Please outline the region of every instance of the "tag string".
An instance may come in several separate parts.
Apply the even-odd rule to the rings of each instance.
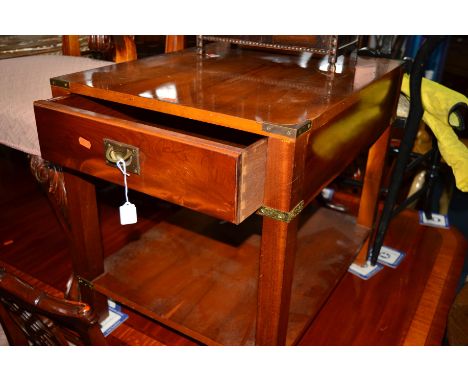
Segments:
[[[131,175],[126,172],[126,164],[124,160],[123,159],[119,159],[116,164],[117,166],[124,176],[125,195],[126,203],[129,203],[128,195],[127,176],[129,176]]]

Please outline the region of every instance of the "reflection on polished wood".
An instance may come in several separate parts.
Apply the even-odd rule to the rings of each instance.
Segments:
[[[207,50],[212,55],[201,59],[193,48],[169,55],[156,56],[59,77],[60,80],[69,82],[71,92],[195,119],[262,134],[262,123],[293,125],[300,124],[308,120],[312,121],[312,129],[318,129],[334,116],[356,105],[380,101],[375,99],[376,93],[366,99],[361,100],[360,91],[377,79],[384,78],[379,96],[386,97],[394,77],[399,75],[400,62],[392,60],[365,58],[358,58],[355,65],[346,62],[332,76],[322,69],[323,62],[309,55],[285,55],[244,50],[224,50],[213,47]]]

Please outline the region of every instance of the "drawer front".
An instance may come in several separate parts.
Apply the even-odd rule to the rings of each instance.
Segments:
[[[140,175],[132,174],[128,179],[129,188],[237,224],[254,212],[263,203],[263,189],[265,173],[266,149],[266,139],[262,138],[247,147],[239,147],[202,137],[196,137],[137,122],[57,103],[53,100],[36,102],[34,106],[42,157],[56,164],[118,184],[123,184],[123,176],[117,168],[108,165],[105,160],[104,139],[109,139],[139,148]]]

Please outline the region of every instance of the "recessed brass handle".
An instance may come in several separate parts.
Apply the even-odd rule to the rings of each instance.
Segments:
[[[127,171],[133,173],[140,174],[139,157],[139,148],[126,144],[108,139],[104,139],[104,150],[106,163],[111,166],[117,167],[117,162],[121,159],[125,161]]]
[[[113,147],[109,145],[106,151],[106,159],[110,162],[114,164],[116,164],[120,159],[124,160],[127,167],[131,164],[132,160],[132,154],[133,154],[131,150],[127,148],[124,148],[124,150],[117,150]]]

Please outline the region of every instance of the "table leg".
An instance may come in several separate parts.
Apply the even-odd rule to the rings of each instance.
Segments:
[[[297,218],[287,222],[265,216],[263,220],[262,240],[260,258],[257,314],[256,345],[284,345],[286,340],[295,254],[297,235]],[[303,177],[304,156],[307,138],[290,141],[273,138],[269,138],[268,146],[267,179],[265,186],[264,205],[273,210],[285,212],[290,212],[301,201]]]
[[[64,170],[64,176],[68,205],[69,219],[72,236],[71,235],[70,246],[74,276],[78,278],[80,295],[82,300],[90,304],[101,319],[105,318],[108,314],[107,301],[105,297],[95,292],[87,281],[91,281],[104,272],[103,253],[97,207],[95,188],[94,184],[86,179],[68,172]]]
[[[296,245],[297,219],[290,223],[284,223],[265,217],[263,224],[263,236],[260,261],[260,270],[259,287],[256,341],[256,345],[284,345],[286,340],[294,262]]]
[[[360,202],[357,223],[362,225],[371,229],[369,237],[363,245],[355,261],[356,264],[361,265],[365,264],[368,254],[369,246],[373,239],[375,225],[377,221],[378,202],[384,166],[387,155],[390,139],[390,128],[389,126],[372,146],[369,151],[367,161],[362,192]]]

